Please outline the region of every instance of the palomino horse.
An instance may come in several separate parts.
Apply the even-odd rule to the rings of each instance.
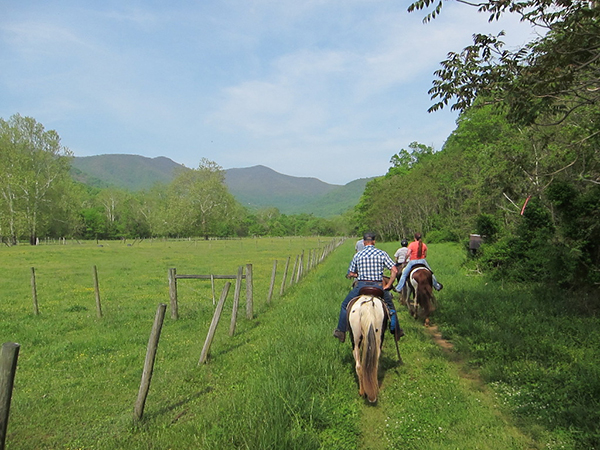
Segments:
[[[353,353],[356,364],[356,371],[359,383],[359,396],[366,396],[371,403],[376,402],[379,390],[378,375],[379,360],[384,334],[387,324],[387,318],[384,304],[382,300],[376,296],[370,295],[361,295],[348,304],[348,316],[353,346]]]
[[[435,309],[435,298],[433,294],[432,277],[431,271],[425,265],[417,264],[411,270],[403,291],[408,287],[407,292],[401,294],[404,298],[410,314],[415,318],[420,318],[424,319],[424,325],[429,327],[429,316]]]

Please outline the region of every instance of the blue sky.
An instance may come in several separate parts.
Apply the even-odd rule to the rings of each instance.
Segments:
[[[194,169],[204,156],[226,169],[264,165],[286,175],[318,178],[331,184],[344,184],[359,178],[382,175],[388,170],[390,157],[415,140],[439,150],[454,127],[457,114],[448,110],[427,114],[432,75],[449,51],[458,51],[471,42],[472,33],[506,31],[509,47],[522,44],[533,37],[531,29],[513,17],[491,24],[471,7],[449,2],[438,19],[423,25],[424,12],[406,13],[409,2],[381,0],[172,0],[166,1],[0,0],[0,117],[7,119],[15,113],[34,118],[48,129],[56,129],[64,144],[77,156],[117,153],[151,157],[164,156]]]

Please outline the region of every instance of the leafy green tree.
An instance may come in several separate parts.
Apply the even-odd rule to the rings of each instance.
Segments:
[[[432,147],[421,144],[415,141],[408,145],[410,150],[401,149],[400,152],[392,156],[390,160],[392,167],[389,169],[388,174],[394,174],[401,175],[406,173],[417,164],[425,161],[430,156],[434,154],[434,149]]]
[[[15,114],[7,121],[0,119],[0,173],[1,207],[4,213],[3,228],[7,229],[10,242],[15,243],[20,235],[27,235],[31,244],[35,244],[39,234],[47,231],[52,217],[60,205],[60,199],[65,197],[62,195],[72,187],[69,175],[71,151],[61,145],[59,135],[53,130],[46,131],[43,126],[34,119]]]
[[[239,219],[240,210],[233,196],[229,192],[225,183],[225,171],[214,162],[203,158],[200,163],[198,169],[180,171],[170,185],[168,192],[167,220],[170,225],[169,229],[172,234],[191,235],[200,235],[207,238],[211,235],[216,235],[218,230],[222,231],[223,223],[230,223]]]

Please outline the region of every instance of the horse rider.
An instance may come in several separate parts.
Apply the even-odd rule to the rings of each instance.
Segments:
[[[364,245],[364,241],[365,240],[361,239],[357,241],[355,245],[355,253],[357,253],[362,250],[363,250],[365,246]]]
[[[400,272],[405,267],[409,257],[408,241],[404,237],[401,241],[401,247],[395,252],[394,257],[396,260],[396,266]]]
[[[361,288],[365,286],[373,286],[378,287],[384,290],[384,301],[390,313],[391,318],[390,325],[390,331],[394,333],[397,320],[395,308],[392,299],[392,295],[389,291],[397,274],[397,269],[392,259],[386,252],[375,247],[375,233],[367,232],[363,236],[364,249],[354,255],[349,267],[346,278],[357,278],[357,282],[342,303],[337,327],[334,331],[333,336],[339,339],[342,344],[345,340],[347,328],[347,304],[354,298],[358,296]],[[383,286],[383,272],[386,267],[392,272],[389,281]],[[399,326],[398,337],[404,336],[404,332]]]
[[[407,253],[408,263],[402,271],[401,277],[395,289],[398,293],[401,291],[411,271],[412,267],[418,264],[424,265],[432,272],[432,283],[435,290],[439,291],[443,288],[442,284],[438,282],[426,259],[427,253],[427,248],[426,244],[422,242],[422,237],[421,233],[415,233],[414,238],[416,239],[408,245],[408,255]]]

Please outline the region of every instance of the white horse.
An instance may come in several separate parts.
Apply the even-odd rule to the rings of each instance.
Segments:
[[[359,382],[359,395],[364,396],[371,402],[376,402],[379,390],[378,373],[378,366],[386,323],[385,306],[380,298],[370,295],[361,295],[349,305],[348,316],[353,346],[353,353],[356,364],[356,371]]]

